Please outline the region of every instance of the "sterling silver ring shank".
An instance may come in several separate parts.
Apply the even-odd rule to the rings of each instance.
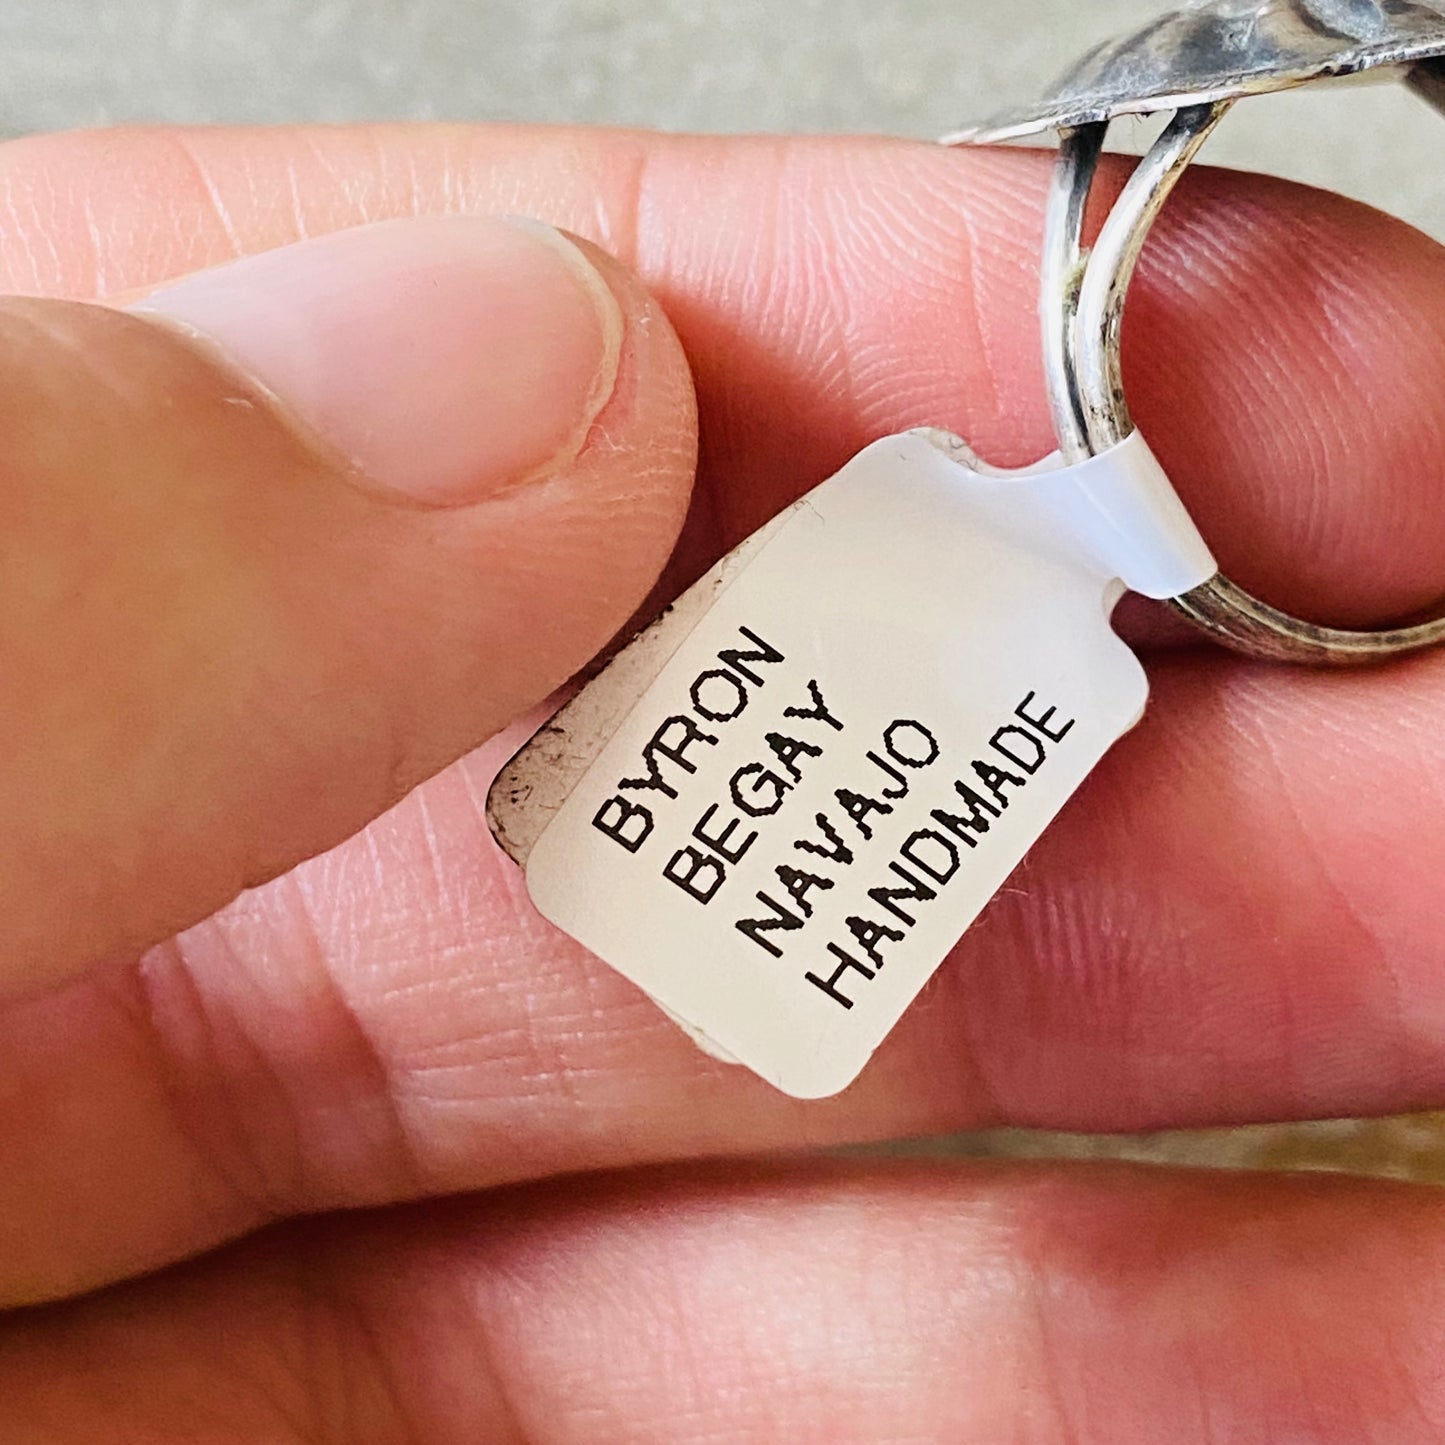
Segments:
[[[1063,455],[1072,462],[1109,449],[1135,430],[1124,394],[1121,367],[1121,327],[1129,287],[1148,234],[1181,176],[1231,105],[1231,101],[1181,109],[1133,173],[1089,255],[1083,248],[1084,214],[1109,124],[1104,122],[1065,131],[1049,200],[1042,282],[1045,368],[1055,426]],[[1445,617],[1415,626],[1377,631],[1357,631],[1324,627],[1286,614],[1257,599],[1221,574],[1169,604],[1190,621],[1230,648],[1258,658],[1311,665],[1351,666],[1426,649],[1445,641]]]
[[[1184,171],[1243,90],[1236,82],[1226,94],[1172,107],[1172,120],[1134,171],[1091,249],[1084,247],[1085,212],[1114,110],[1076,124],[1054,118],[1062,143],[1047,207],[1041,293],[1045,368],[1055,429],[1064,458],[1071,462],[1104,452],[1128,437],[1134,429],[1124,392],[1121,365],[1121,327],[1130,285],[1148,235]],[[1221,574],[1168,604],[1218,642],[1244,655],[1280,662],[1337,667],[1363,665],[1424,650],[1445,642],[1445,617],[1419,624],[1375,631],[1328,628],[1289,615],[1254,597]],[[1421,63],[1404,73],[1411,87],[1439,111],[1445,112],[1445,75],[1436,64]],[[949,138],[954,141],[997,139],[997,132],[984,128]],[[1265,0],[1259,11],[1277,11],[1281,0]],[[1293,9],[1300,0],[1284,0]]]

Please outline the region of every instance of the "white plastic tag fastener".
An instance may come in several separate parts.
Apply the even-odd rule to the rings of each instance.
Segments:
[[[1214,574],[1213,561],[1142,440],[1072,468],[1051,460],[1024,472],[992,472],[947,434],[921,431],[879,441],[732,554],[614,660],[503,770],[489,800],[494,832],[526,870],[529,893],[542,914],[638,984],[710,1052],[743,1063],[789,1094],[817,1098],[846,1088],[958,940],[1109,747],[1141,718],[1148,692],[1142,668],[1107,622],[1125,584],[1156,596],[1190,589]]]
[[[1029,520],[1038,527],[1037,544],[1091,558],[1101,571],[1122,580],[1129,590],[1159,601],[1180,596],[1203,584],[1218,572],[1217,562],[1144,437],[1137,431],[1108,451],[1070,466],[1056,453],[1035,466],[1016,471],[993,468],[971,454],[959,440],[938,435],[941,444],[961,457],[974,472],[1003,481],[1027,481],[1033,483],[1031,502],[1040,509]]]

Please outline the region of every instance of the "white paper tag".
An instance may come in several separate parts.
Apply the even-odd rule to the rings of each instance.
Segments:
[[[1142,667],[1108,624],[1125,579],[1142,591],[1186,590],[1211,576],[1214,563],[1142,442],[1074,469],[1052,460],[1027,473],[990,473],[954,438],[922,431],[878,442],[729,557],[625,651],[517,756],[492,790],[492,826],[525,869],[529,891],[540,912],[645,990],[710,1052],[741,1063],[795,1097],[826,1097],[849,1085],[958,940],[1109,747],[1141,718],[1148,691]]]

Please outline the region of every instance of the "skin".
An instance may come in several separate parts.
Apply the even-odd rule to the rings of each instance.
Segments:
[[[487,838],[481,804],[508,737],[471,751],[586,662],[622,624],[664,565],[689,497],[693,417],[682,355],[619,268],[634,379],[564,485],[522,514],[484,507],[458,547],[459,607],[432,638],[431,552],[408,545],[416,518],[346,513],[385,570],[388,605],[365,612],[325,546],[266,571],[245,520],[276,536],[279,502],[332,464],[271,424],[227,440],[199,477],[184,442],[207,431],[217,377],[114,313],[9,301],[0,306],[3,732],[28,762],[5,779],[0,969],[0,1302],[0,1434],[22,1441],[974,1442],[1434,1442],[1445,1428],[1445,1207],[1434,1192],[1375,1184],[1088,1169],[868,1164],[803,1158],[813,1147],[1002,1122],[1113,1130],[1406,1109],[1445,1101],[1438,879],[1445,848],[1445,662],[1433,656],[1353,676],[1262,668],[1191,645],[1149,612],[1130,625],[1149,655],[1155,702],[961,946],[860,1083],[838,1100],[803,1106],[702,1057],[631,988],[539,922]],[[16,142],[0,152],[0,288],[46,298],[124,298],[199,267],[374,218],[459,209],[532,213],[592,239],[638,276],[674,324],[696,381],[702,461],[687,525],[656,602],[879,434],[922,423],[952,426],[999,463],[1032,461],[1050,445],[1032,328],[1043,162],[870,140],[695,140],[569,131],[394,129],[81,135]],[[1445,575],[1445,253],[1417,233],[1347,202],[1270,181],[1204,173],[1185,184],[1142,268],[1125,351],[1135,412],[1230,574],[1282,605],[1340,622],[1384,621],[1430,606]],[[271,602],[298,567],[318,570],[312,593],[273,613],[280,697],[231,664],[255,651],[215,575]],[[157,535],[215,555],[180,605],[151,585]],[[91,580],[75,610],[41,608],[48,565]],[[198,420],[166,421],[147,398],[181,391]],[[336,720],[359,697],[375,704],[358,736]],[[139,739],[175,769],[129,769]],[[330,684],[303,691],[298,654]],[[37,480],[59,448],[64,487]],[[196,656],[228,659],[198,683]]]

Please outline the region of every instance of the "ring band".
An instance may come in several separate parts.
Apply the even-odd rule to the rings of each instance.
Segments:
[[[979,143],[1058,128],[1061,146],[1047,205],[1041,284],[1044,361],[1054,426],[1064,458],[1072,463],[1108,450],[1135,431],[1121,381],[1121,330],[1130,285],[1148,235],[1182,175],[1237,98],[1244,95],[1306,83],[1317,75],[1291,73],[1278,60],[1273,68],[1216,87],[1218,94],[1198,85],[1180,94],[1155,81],[1153,94],[1107,98],[1075,117],[1057,97],[1043,112],[948,138],[948,143]],[[1274,609],[1219,574],[1203,585],[1169,602],[1171,607],[1220,643],[1247,656],[1280,662],[1337,667],[1358,666],[1417,652],[1445,642],[1445,617],[1420,624],[1376,631],[1323,627]],[[1085,214],[1110,122],[1117,115],[1152,110],[1173,110],[1171,122],[1134,170],[1090,250],[1083,243]],[[1424,57],[1445,52],[1445,15],[1439,16],[1439,34],[1427,37],[1437,50],[1407,50],[1413,69],[1406,72],[1413,89],[1437,109],[1445,112],[1445,75]],[[1282,25],[1307,6],[1308,0],[1263,0],[1256,11]],[[1237,0],[1221,0],[1176,16],[1175,24],[1195,24],[1200,11],[1240,10]],[[1354,69],[1398,61],[1399,48],[1355,57]],[[1343,73],[1338,57],[1318,75]],[[1128,41],[1114,56],[1130,54]],[[1146,33],[1157,46],[1157,29]]]

